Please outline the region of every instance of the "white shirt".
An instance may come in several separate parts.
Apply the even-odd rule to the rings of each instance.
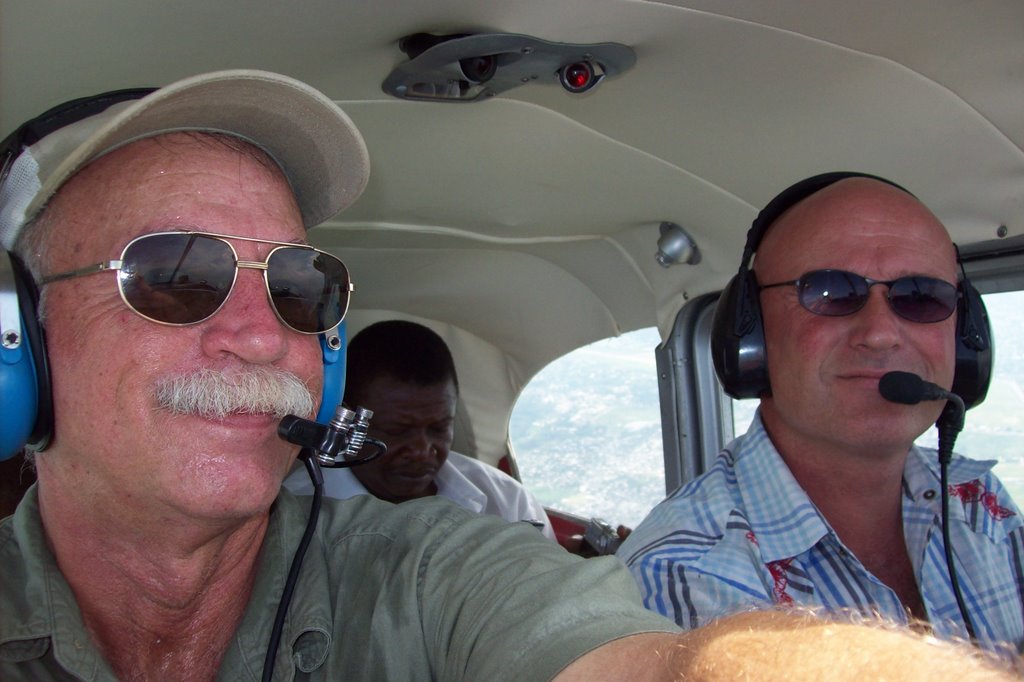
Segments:
[[[438,471],[434,481],[438,489],[437,495],[447,498],[459,506],[474,512],[495,515],[511,522],[526,521],[538,527],[548,539],[555,540],[554,532],[543,507],[529,491],[518,481],[496,468],[455,452],[450,452],[444,464]],[[332,498],[345,499],[358,495],[370,495],[368,491],[349,468],[323,468],[324,495]],[[312,494],[312,484],[306,471],[301,468],[292,473],[284,482],[284,486],[295,494]]]

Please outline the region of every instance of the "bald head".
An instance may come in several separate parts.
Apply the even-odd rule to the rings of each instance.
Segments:
[[[768,230],[758,250],[754,266],[759,282],[764,283],[796,278],[811,269],[834,268],[852,270],[849,259],[855,251],[867,259],[885,259],[893,247],[899,252],[927,253],[933,256],[935,272],[913,272],[912,268],[900,274],[927,274],[951,281],[956,280],[956,251],[946,229],[934,214],[913,196],[891,185],[869,178],[855,177],[839,181],[813,194],[784,212]]]

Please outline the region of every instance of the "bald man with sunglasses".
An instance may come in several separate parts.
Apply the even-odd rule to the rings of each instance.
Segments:
[[[854,174],[831,174],[808,179],[779,195],[754,222],[740,274],[724,295],[715,321],[712,345],[722,384],[733,394],[747,390],[734,363],[747,361],[729,335],[760,312],[763,341],[744,348],[752,356],[763,352],[767,373],[759,389],[760,406],[747,433],[728,444],[707,473],[681,487],[651,512],[618,551],[642,588],[646,605],[689,629],[753,605],[778,604],[882,614],[898,622],[918,624],[943,637],[973,637],[983,647],[1015,653],[1024,641],[1024,541],[1020,512],[991,470],[994,463],[955,457],[949,466],[950,528],[960,595],[955,592],[944,557],[938,453],[913,444],[940,417],[945,400],[896,405],[880,395],[880,379],[891,371],[911,373],[948,390],[954,382],[961,287],[957,252],[940,220],[907,191],[879,178]],[[746,284],[754,301],[735,293]],[[752,274],[744,268],[756,248]],[[966,603],[966,619],[958,609],[958,597]]]
[[[813,680],[855,641],[869,637],[843,667],[853,677],[870,677],[879,660],[943,661],[959,666],[962,678],[992,671],[975,657],[893,633],[777,614],[750,615],[689,636],[642,606],[628,572],[612,557],[584,561],[563,551],[528,526],[466,511],[436,497],[393,505],[367,495],[343,501],[321,499],[322,477],[310,452],[300,454],[318,488],[314,497],[295,497],[280,487],[300,449],[277,435],[282,418],[309,419],[327,402],[333,342],[353,288],[341,260],[308,245],[306,231],[352,203],[367,182],[368,158],[358,131],[332,101],[302,83],[264,72],[232,71],[187,78],[162,89],[81,100],[34,121],[4,143],[0,241],[16,253],[3,275],[25,278],[18,300],[28,339],[45,360],[5,406],[39,400],[39,416],[23,439],[33,451],[38,480],[0,529],[0,680],[243,680],[608,679],[731,679],[754,671],[769,675],[779,649],[825,653],[807,672]],[[31,296],[31,282],[42,284],[41,298]]]

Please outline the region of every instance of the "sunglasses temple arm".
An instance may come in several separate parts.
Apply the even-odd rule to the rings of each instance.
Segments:
[[[111,260],[71,271],[42,277],[41,284],[45,284],[103,272],[110,270],[119,270],[122,266],[123,260]]]

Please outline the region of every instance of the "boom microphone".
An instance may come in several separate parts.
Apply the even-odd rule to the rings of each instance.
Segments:
[[[935,384],[924,380],[916,374],[900,371],[893,371],[882,376],[879,382],[879,392],[888,401],[909,405],[914,405],[923,401],[946,400],[947,404],[936,424],[940,431],[940,436],[944,435],[942,431],[952,432],[952,439],[963,428],[965,411],[964,400],[958,395],[946,390]],[[951,455],[952,441],[949,441],[949,452],[944,452],[944,448],[940,447],[940,455]]]
[[[900,371],[892,371],[882,376],[879,383],[879,391],[886,400],[893,402],[910,405],[918,404],[923,401],[940,400],[953,400],[957,396],[935,384],[924,380],[916,374]]]

